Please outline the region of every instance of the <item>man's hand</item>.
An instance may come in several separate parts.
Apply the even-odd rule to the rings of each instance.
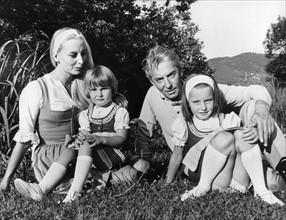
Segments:
[[[258,132],[256,127],[248,126],[246,126],[242,132],[242,140],[250,144],[254,144],[257,143],[258,139],[259,139],[258,136]]]
[[[269,111],[269,105],[265,102],[261,100],[258,100],[257,102],[256,100],[255,111],[250,120],[252,124],[250,125],[258,128],[258,134],[260,142],[264,144],[264,146],[267,146],[270,138],[272,134],[274,131],[274,120],[270,114]]]

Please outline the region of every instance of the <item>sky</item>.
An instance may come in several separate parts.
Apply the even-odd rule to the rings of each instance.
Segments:
[[[191,5],[191,16],[194,23],[197,24],[200,30],[195,36],[198,39],[203,42],[203,47],[202,51],[208,59],[227,56],[231,57],[243,53],[248,52],[263,53],[265,52],[263,42],[265,40],[267,31],[270,28],[271,24],[277,22],[278,15],[282,16],[286,16],[286,0],[199,0]],[[158,0],[155,2],[164,4],[167,0]],[[139,0],[137,2],[149,2],[153,0]]]
[[[227,56],[231,57],[239,54],[247,52],[264,53],[263,41],[265,40],[267,31],[270,28],[271,24],[277,22],[278,15],[285,16],[286,10],[286,0],[204,0],[199,0],[192,4],[191,7],[192,18],[195,24],[197,24],[200,30],[195,36],[198,39],[203,42],[204,47],[202,51],[208,59]]]

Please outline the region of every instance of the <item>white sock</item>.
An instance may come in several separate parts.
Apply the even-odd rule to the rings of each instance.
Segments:
[[[93,162],[93,158],[89,156],[78,156],[77,159],[74,178],[70,191],[77,192],[81,192],[83,188],[85,181],[88,176],[89,172]]]
[[[252,182],[255,192],[259,195],[267,190],[265,183],[261,154],[258,144],[251,149],[242,153],[241,154],[241,160]]]
[[[52,189],[53,189],[56,184],[63,178],[65,174],[67,169],[62,164],[55,162],[53,162],[51,166],[48,170],[46,174],[42,180],[40,181],[39,185],[42,190],[44,194],[46,194]]]
[[[224,166],[226,162],[227,156],[221,153],[214,148],[209,144],[206,149],[205,152],[203,159],[201,173],[200,182],[199,180],[198,187],[201,189],[205,191],[209,191],[211,188],[212,183]]]

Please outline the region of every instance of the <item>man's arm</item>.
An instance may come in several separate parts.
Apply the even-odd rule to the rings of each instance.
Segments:
[[[152,155],[151,148],[151,141],[153,133],[153,129],[156,122],[154,112],[153,114],[152,108],[152,104],[151,99],[152,101],[152,97],[150,94],[150,90],[149,90],[146,95],[142,106],[140,115],[137,124],[136,146],[136,155],[150,163]]]
[[[255,101],[255,109],[253,114],[250,118],[251,124],[253,126],[257,126],[259,137],[260,142],[264,143],[265,146],[267,146],[270,137],[274,130],[274,121],[270,114],[269,110],[272,103],[272,100],[270,95],[265,87],[260,85],[240,86],[230,86],[219,84],[220,89],[224,95],[227,103],[229,106],[241,108],[244,104],[251,100]]]
[[[253,115],[251,117],[252,126],[256,126],[258,130],[258,134],[260,142],[265,144],[264,145],[264,146],[268,146],[268,143],[270,138],[273,133],[275,128],[275,124],[274,120],[270,114],[269,110],[270,108],[269,104],[262,100],[257,100],[255,103],[255,111]]]
[[[230,86],[223,84],[218,84],[219,89],[221,90],[226,100],[227,104],[233,107],[242,107],[242,105],[251,100],[258,101],[256,100],[261,100],[268,104],[270,107],[272,103],[272,101],[271,96],[265,87],[260,85],[240,86]]]

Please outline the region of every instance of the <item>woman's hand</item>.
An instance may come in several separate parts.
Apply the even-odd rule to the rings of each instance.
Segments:
[[[0,199],[2,196],[3,192],[7,189],[8,185],[7,181],[3,180],[2,180],[0,184]]]

